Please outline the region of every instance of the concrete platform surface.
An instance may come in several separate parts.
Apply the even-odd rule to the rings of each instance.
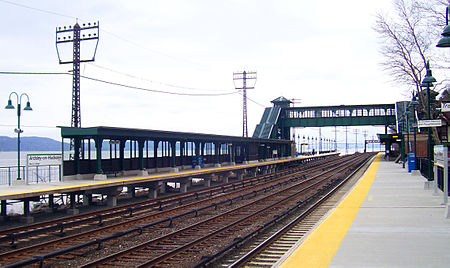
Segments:
[[[444,217],[448,206],[443,204],[442,191],[439,196],[433,196],[433,190],[424,190],[425,178],[419,175],[413,175],[399,165],[392,162],[386,162],[378,158],[349,194],[344,199],[311,233],[297,248],[286,255],[280,266],[285,267],[450,267],[450,219]],[[335,237],[340,237],[334,250],[330,245]],[[333,222],[331,218],[340,213],[345,216]],[[344,227],[345,217],[353,221],[348,226]],[[322,225],[328,225],[328,230],[320,234]],[[365,181],[370,174],[371,168],[373,173],[372,181]],[[356,209],[356,215],[351,217],[349,211]],[[368,186],[366,191],[361,187],[362,182]],[[305,261],[306,258],[316,260],[315,262]],[[352,201],[346,205],[342,206],[345,201]],[[312,244],[308,251],[306,244]],[[360,205],[356,200],[361,199]]]

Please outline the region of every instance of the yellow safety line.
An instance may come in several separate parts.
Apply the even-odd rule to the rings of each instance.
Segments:
[[[372,184],[379,165],[380,153],[354,188],[332,212],[305,240],[280,266],[281,268],[292,267],[328,267],[350,227]]]
[[[271,164],[275,164],[285,162],[310,158],[314,158],[324,156],[331,155],[334,153],[325,154],[314,156],[303,156],[282,160],[278,160],[240,165],[206,169],[197,170],[193,170],[175,173],[167,173],[155,175],[140,177],[121,179],[102,181],[90,183],[78,184],[63,186],[45,188],[33,190],[29,190],[14,192],[10,192],[0,193],[0,197],[12,195],[22,194],[26,194],[42,192],[48,192],[55,191],[68,190],[72,188],[76,188],[92,186],[99,186],[117,183],[134,182],[146,181],[149,179],[154,179],[168,177],[180,176],[194,174],[203,175],[198,173],[216,172],[249,167]]]

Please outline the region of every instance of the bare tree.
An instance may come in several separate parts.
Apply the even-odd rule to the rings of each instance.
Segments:
[[[445,58],[436,56],[439,53],[435,46],[441,36],[442,30],[445,25],[445,10],[448,2],[442,0],[393,0],[393,8],[392,13],[388,15],[381,13],[377,13],[374,29],[379,35],[382,41],[381,47],[380,51],[384,58],[382,65],[387,72],[392,76],[393,82],[407,88],[410,93],[419,97],[420,107],[418,107],[419,113],[423,115],[427,115],[427,100],[425,92],[420,86],[423,79],[426,74],[426,64],[429,59],[432,63],[432,65]],[[432,129],[436,141],[438,140],[436,130]],[[437,92],[432,91],[430,95],[435,99]],[[445,88],[445,85],[439,84]]]
[[[387,72],[392,75],[394,82],[402,85],[406,85],[412,92],[418,92],[421,90],[420,85],[425,73],[426,60],[431,56],[433,49],[442,29],[442,21],[445,21],[445,6],[441,0],[394,0],[393,18],[381,13],[377,13],[374,29],[379,35],[382,40],[381,53],[384,57],[382,65]]]

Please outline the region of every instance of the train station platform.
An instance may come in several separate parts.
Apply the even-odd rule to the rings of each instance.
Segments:
[[[418,174],[412,174],[398,164],[385,161],[379,155],[364,175],[354,187],[331,212],[327,214],[317,226],[276,264],[277,267],[448,267],[450,263],[450,219],[446,217],[448,209],[448,204],[443,204],[442,192],[438,195],[433,195],[433,190],[424,189],[425,178]]]
[[[268,159],[264,161],[254,161],[244,164],[230,164],[226,166],[197,169],[193,168],[188,168],[181,171],[169,172],[160,172],[143,176],[128,176],[110,177],[100,181],[93,179],[66,180],[58,182],[34,184],[14,184],[10,186],[0,186],[0,222],[8,218],[8,205],[18,202],[22,203],[23,213],[19,213],[24,222],[30,223],[35,221],[30,214],[32,202],[39,202],[43,200],[47,203],[51,213],[57,206],[53,200],[63,197],[69,200],[70,208],[66,209],[68,214],[79,214],[79,206],[90,206],[93,201],[93,195],[101,196],[101,200],[105,195],[107,206],[112,207],[116,206],[119,198],[133,199],[139,191],[145,190],[148,198],[157,198],[160,194],[164,194],[171,190],[176,192],[185,193],[196,187],[208,187],[221,184],[227,184],[231,180],[241,180],[245,177],[253,177],[270,173],[287,168],[292,165],[298,165],[299,163],[322,159],[329,157],[339,156],[337,152],[311,156],[289,157],[278,159]]]

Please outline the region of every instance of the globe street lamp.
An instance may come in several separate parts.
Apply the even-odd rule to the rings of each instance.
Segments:
[[[448,24],[449,10],[449,6],[447,6],[446,11],[446,25],[443,31],[442,36],[443,36],[438,42],[437,47],[450,47],[450,27]]]
[[[21,106],[23,96],[26,96],[27,100],[26,107],[22,110],[27,111],[32,111],[29,100],[29,96],[25,93],[23,93],[19,96],[16,92],[11,92],[9,96],[8,103],[6,107],[5,105],[5,109],[13,109],[15,108],[12,104],[11,96],[14,95],[16,96],[18,124],[18,128],[14,130],[18,135],[17,144],[18,157],[17,155],[18,170],[18,174],[17,179],[19,182],[21,180],[20,173],[20,135],[23,131],[20,127]]]
[[[432,76],[432,72],[429,65],[429,61],[427,61],[427,65],[426,67],[427,73],[425,77],[422,82],[421,87],[426,87],[427,99],[427,106],[428,120],[432,119],[431,110],[431,106],[430,87],[432,87],[434,82],[436,82],[436,79]],[[427,148],[428,155],[427,153],[428,161],[428,181],[432,180],[432,169],[431,165],[432,149],[431,132],[431,128],[429,126],[427,129],[428,133]]]

